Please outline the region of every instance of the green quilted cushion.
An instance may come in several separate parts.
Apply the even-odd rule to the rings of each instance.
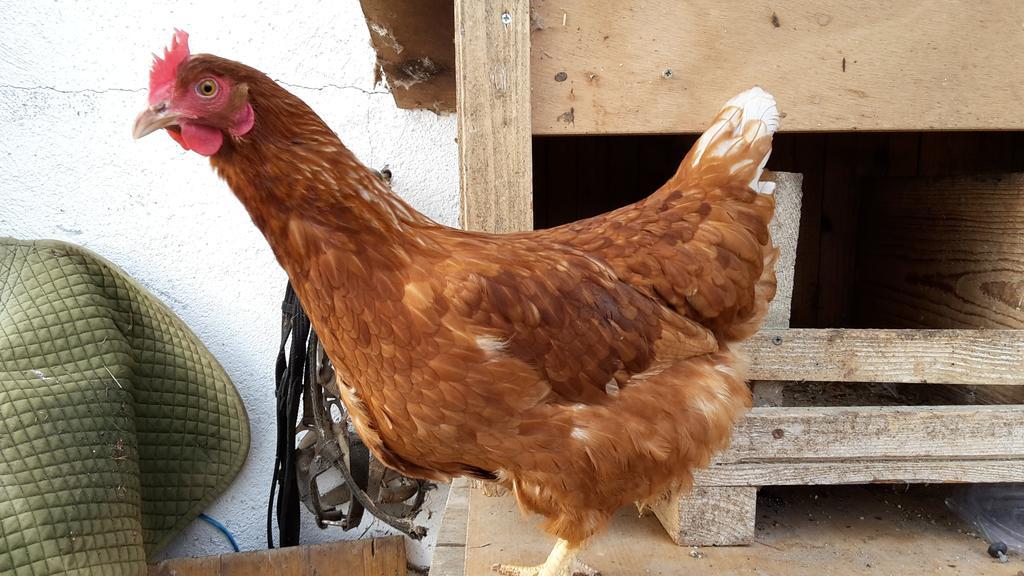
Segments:
[[[248,421],[241,399],[222,367],[180,319],[114,265],[81,247],[54,241],[27,242],[0,238],[0,574],[145,574],[147,556],[162,548],[232,482],[245,460],[250,440]]]

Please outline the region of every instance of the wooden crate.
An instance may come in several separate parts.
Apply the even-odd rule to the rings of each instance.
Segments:
[[[629,1],[600,6],[581,0],[453,0],[463,226],[502,233],[557,223],[620,205],[649,193],[671,171],[695,136],[700,131],[727,98],[756,83],[777,95],[784,116],[770,167],[804,174],[791,319],[802,328],[765,331],[748,344],[762,405],[806,382],[845,383],[856,405],[757,406],[737,428],[732,448],[699,475],[692,494],[663,503],[657,513],[675,541],[690,544],[740,544],[752,542],[757,489],[765,485],[1024,481],[1024,402],[1018,392],[1024,383],[1024,231],[1024,186],[1020,177],[1005,177],[994,185],[973,174],[1024,171],[1024,139],[1019,132],[977,132],[1023,130],[1024,75],[1012,59],[1024,51],[1024,4],[1010,0],[977,5],[949,0],[920,2],[806,2]],[[949,402],[883,406],[862,400],[879,384],[955,385],[1003,404],[970,404],[957,389],[941,388]],[[669,172],[639,175],[630,162],[651,164],[650,134],[665,134],[654,152]],[[587,185],[574,206],[557,195]],[[885,234],[866,233],[864,223],[883,227]],[[362,0],[365,4],[402,4],[401,0]]]

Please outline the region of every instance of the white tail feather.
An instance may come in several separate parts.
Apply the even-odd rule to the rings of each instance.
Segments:
[[[696,167],[703,159],[729,156],[738,151],[736,147],[742,147],[744,151],[754,142],[766,137],[770,138],[778,130],[780,119],[778,109],[774,98],[767,92],[756,86],[735,96],[725,104],[713,123],[704,133],[694,146],[691,156],[691,164]],[[760,177],[770,155],[770,147],[763,157],[754,159],[739,153],[739,162],[749,166],[752,161],[758,162],[758,168],[750,184],[751,188],[760,194],[771,194],[775,186],[760,182]],[[742,168],[742,164],[736,164],[734,171]]]

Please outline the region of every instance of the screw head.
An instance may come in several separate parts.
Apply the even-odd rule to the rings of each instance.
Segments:
[[[510,13],[506,11],[501,14],[501,21],[504,25],[508,25],[512,22],[512,17]]]
[[[777,336],[773,336],[771,340],[773,344],[777,346],[782,344],[783,340],[782,336],[776,335]]]
[[[1004,542],[1000,541],[1001,542],[995,542],[990,545],[988,549],[988,554],[994,558],[998,558],[1007,554],[1008,548]]]

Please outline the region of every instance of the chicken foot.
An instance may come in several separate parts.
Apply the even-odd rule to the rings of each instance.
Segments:
[[[479,489],[484,496],[491,497],[501,497],[509,493],[507,488],[497,482],[475,479],[470,479],[470,488]]]
[[[563,539],[559,539],[544,564],[537,566],[524,566],[501,564],[494,564],[491,569],[501,576],[601,576],[600,572],[584,564],[578,560],[578,556],[582,549],[582,544],[574,545]]]

